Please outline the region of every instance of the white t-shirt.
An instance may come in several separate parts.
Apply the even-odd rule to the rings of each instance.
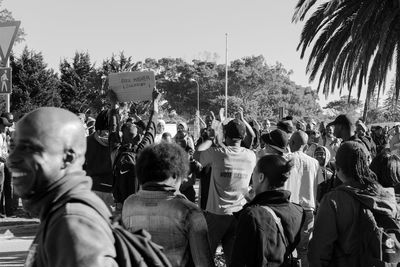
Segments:
[[[204,166],[211,163],[211,175],[208,199],[207,203],[206,210],[212,213],[222,215],[231,214],[234,212],[241,210],[246,201],[244,197],[247,192],[252,173],[256,163],[256,155],[252,150],[240,147],[227,146],[229,147],[210,148],[200,153],[200,163]]]
[[[290,201],[300,205],[306,209],[315,209],[316,203],[317,184],[322,181],[318,181],[318,176],[319,164],[317,160],[311,157],[300,151],[296,151],[289,156],[294,162],[294,166],[290,173],[290,176],[283,188],[291,192]]]

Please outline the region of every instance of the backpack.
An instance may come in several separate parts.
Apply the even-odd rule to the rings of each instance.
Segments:
[[[142,229],[132,233],[127,230],[118,222],[106,217],[97,206],[96,202],[92,199],[72,196],[72,197],[62,203],[82,203],[94,209],[108,222],[113,234],[115,241],[116,258],[114,258],[119,267],[170,267],[172,266],[168,259],[162,251],[163,248],[151,241],[151,235],[146,230]],[[61,207],[62,205],[57,206]]]
[[[112,193],[114,198],[117,203],[123,203],[128,196],[135,193],[139,190],[139,183],[135,173],[136,159],[136,154],[132,148],[123,146],[124,147],[120,147],[113,167],[113,178]]]
[[[360,266],[367,267],[374,266],[378,267],[383,266],[398,266],[400,263],[400,224],[397,218],[394,218],[386,214],[374,212],[360,202],[361,207],[360,210],[359,222],[360,236],[360,250],[359,252]],[[343,188],[338,188],[339,190],[344,191],[351,195],[355,200],[359,201],[352,193]]]

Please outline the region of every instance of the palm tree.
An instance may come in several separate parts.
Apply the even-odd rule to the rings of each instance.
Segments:
[[[350,97],[353,87],[357,87],[357,98],[359,99],[363,88],[367,89],[364,110],[364,120],[367,113],[371,97],[376,89],[379,95],[384,87],[387,75],[394,61],[395,68],[395,96],[397,101],[399,96],[400,86],[400,0],[305,0],[299,0],[296,6],[293,21],[296,22],[304,20],[307,13],[316,8],[306,22],[301,35],[297,50],[301,50],[301,58],[303,58],[308,47],[313,43],[306,70],[312,82],[319,74],[318,91],[322,88],[322,92],[326,95],[338,88],[341,92],[343,88],[348,88]]]

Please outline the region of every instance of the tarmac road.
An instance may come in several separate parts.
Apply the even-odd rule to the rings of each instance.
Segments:
[[[31,244],[38,227],[39,223],[39,219],[35,219],[21,218],[15,217],[13,218],[0,218],[0,266],[5,267],[10,267],[23,266],[29,247]]]

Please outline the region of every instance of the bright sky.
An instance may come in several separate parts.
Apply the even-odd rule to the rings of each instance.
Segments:
[[[225,63],[225,33],[228,33],[228,61],[247,56],[263,54],[270,66],[279,60],[286,69],[293,70],[292,78],[298,85],[309,86],[308,79],[305,73],[306,60],[301,60],[296,48],[298,43],[303,23],[292,24],[291,20],[296,0],[254,0],[250,1],[236,0],[204,0],[200,1],[186,0],[149,0],[145,1],[123,0],[71,0],[65,1],[43,0],[4,0],[1,7],[10,10],[16,20],[20,20],[27,35],[24,42],[15,46],[14,50],[18,55],[26,44],[29,49],[41,51],[50,67],[57,70],[61,59],[72,57],[76,51],[87,51],[98,67],[102,60],[122,51],[136,61],[143,60],[148,57],[158,59],[164,57],[181,57],[188,61],[199,57],[205,51],[219,54],[219,63]],[[321,98],[321,106],[326,102]],[[315,83],[310,85],[315,87]]]

